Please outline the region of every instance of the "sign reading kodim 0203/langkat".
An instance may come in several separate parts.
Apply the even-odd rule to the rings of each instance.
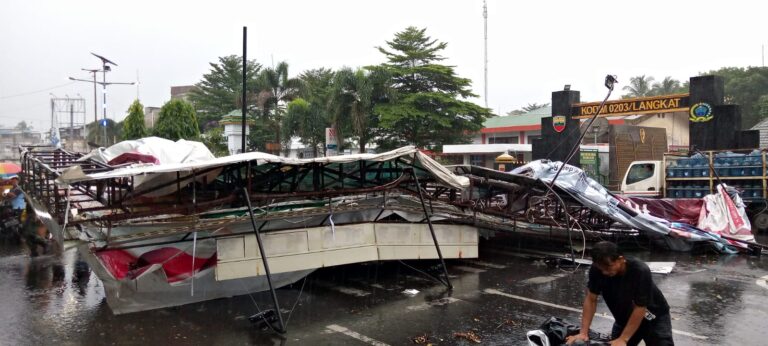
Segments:
[[[586,117],[590,117],[595,115],[600,110],[600,116],[610,116],[634,114],[659,113],[681,111],[687,111],[689,106],[689,94],[678,94],[646,98],[638,98],[627,100],[608,101],[600,109],[600,102],[590,103],[584,103],[573,105],[571,112],[573,118]]]

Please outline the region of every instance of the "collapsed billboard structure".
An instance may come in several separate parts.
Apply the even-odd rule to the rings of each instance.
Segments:
[[[525,236],[583,242],[621,237],[646,237],[672,250],[686,251],[696,244],[708,244],[721,251],[739,250],[726,237],[644,210],[641,203],[613,195],[577,168],[566,166],[559,178],[552,183],[562,162],[536,161],[508,173],[472,166],[443,166],[415,148],[406,147],[380,154],[364,154],[305,159],[293,159],[257,152],[215,158],[201,143],[148,138],[124,142],[83,155],[49,147],[27,147],[22,150],[22,185],[36,214],[60,243],[65,239],[78,239],[83,256],[104,283],[108,303],[114,313],[126,313],[254,292],[274,289],[295,282],[320,267],[379,260],[467,258],[477,257],[480,233],[514,232]],[[450,288],[449,276],[442,262],[443,275],[436,278]],[[743,245],[751,240],[745,237],[736,243]]]

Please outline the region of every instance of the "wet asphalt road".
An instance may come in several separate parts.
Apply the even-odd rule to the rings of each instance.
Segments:
[[[543,261],[522,256],[512,248],[501,246],[481,246],[481,257],[476,260],[448,260],[452,291],[403,264],[396,262],[360,264],[318,270],[303,281],[277,291],[288,331],[282,338],[268,330],[254,327],[246,318],[258,310],[273,306],[267,292],[177,307],[118,316],[113,315],[106,304],[100,281],[79,260],[75,249],[66,250],[61,256],[50,256],[31,259],[23,245],[0,244],[0,345],[126,345],[414,345],[413,339],[422,336],[435,345],[471,345],[476,344],[454,335],[471,331],[486,345],[525,345],[525,334],[552,315],[579,323],[587,266],[571,271],[546,266]],[[768,273],[768,257],[697,255],[674,253],[651,253],[643,250],[629,254],[647,261],[677,261],[674,271],[669,275],[654,274],[654,279],[665,295],[671,307],[676,345],[761,345],[768,339],[768,289],[760,285]],[[597,316],[592,328],[600,332],[608,333],[613,321]],[[429,270],[430,265],[423,262],[406,262],[422,270]],[[406,289],[416,289],[420,292],[412,296],[401,292]],[[602,301],[597,310],[609,314]]]

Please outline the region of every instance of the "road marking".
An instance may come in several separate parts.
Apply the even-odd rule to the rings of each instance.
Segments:
[[[560,305],[546,302],[534,299],[524,297],[510,294],[499,291],[495,289],[489,289],[484,290],[485,293],[493,294],[515,299],[552,307],[571,311],[581,313],[581,309],[574,308]],[[599,314],[596,314],[596,316],[600,316],[608,318],[613,319],[612,317]]]
[[[581,309],[565,306],[547,302],[515,295],[502,292],[495,289],[485,289],[484,292],[486,293],[498,295],[514,299],[516,299],[547,306],[579,313],[583,312]],[[706,336],[698,335],[693,333],[672,329],[673,333],[686,336],[697,339],[703,340],[707,340],[709,338]],[[596,313],[595,316],[600,317],[611,320],[615,320],[612,316],[605,314]]]
[[[463,266],[454,266],[450,267],[453,269],[457,269],[465,272],[474,273],[482,273],[487,271],[484,269],[475,268],[471,267]]]
[[[766,275],[756,280],[756,284],[764,288],[768,289],[768,275]]]
[[[462,300],[450,297],[446,297],[421,304],[412,306],[409,306],[405,309],[412,311],[419,311],[428,309],[434,306],[441,306],[461,301]]]
[[[370,345],[377,346],[389,346],[388,344],[381,342],[348,329],[348,328],[334,324],[326,326],[327,329],[334,332],[338,332],[366,343]]]
[[[549,276],[534,277],[519,282],[522,284],[538,284],[547,283],[563,277],[567,275],[564,273],[560,273],[562,274],[556,274]]]
[[[433,283],[435,282],[434,279],[429,279],[425,277],[420,276],[408,275],[404,275],[405,278],[412,281],[419,281]]]
[[[492,263],[476,260],[463,260],[462,262],[488,268],[497,269],[505,269],[506,267],[507,266],[503,265]]]
[[[369,295],[372,293],[354,288],[342,286],[338,286],[327,283],[318,283],[317,286],[335,291],[346,294],[358,297],[364,297]]]
[[[370,284],[371,287],[378,289],[386,290],[390,291],[403,289],[402,288],[402,287],[395,285],[388,288],[382,285],[377,283]]]
[[[359,279],[355,280],[350,280],[351,282],[364,286],[366,285],[376,289],[387,290],[389,291],[402,289],[402,287],[394,285],[389,288],[388,288],[383,285],[379,283],[371,283],[365,280]]]
[[[342,286],[339,286],[335,287],[330,288],[341,293],[342,293],[359,297],[364,297],[370,295],[371,293],[369,292],[354,288],[346,287]]]

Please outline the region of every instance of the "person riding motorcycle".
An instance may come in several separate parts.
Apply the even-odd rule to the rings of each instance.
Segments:
[[[9,236],[13,238],[18,237],[18,231],[20,226],[23,221],[23,217],[25,213],[26,202],[24,199],[24,194],[18,183],[18,176],[13,175],[8,179],[2,182],[2,185],[8,186],[8,190],[4,191],[0,203],[0,215],[2,222],[0,222],[0,232],[5,236]]]

